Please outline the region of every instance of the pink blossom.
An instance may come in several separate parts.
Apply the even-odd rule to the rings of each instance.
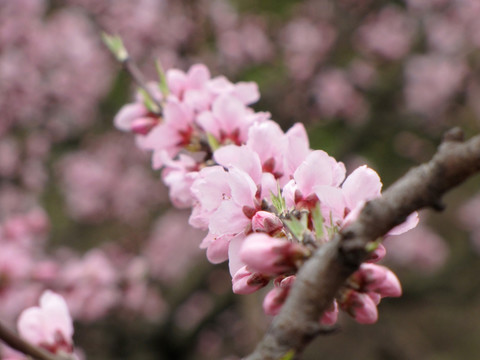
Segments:
[[[188,215],[186,212],[173,209],[164,214],[155,221],[145,245],[143,247],[141,255],[147,259],[148,263],[148,271],[154,278],[166,284],[173,284],[181,281],[196,263],[192,260],[200,258],[202,253],[198,246],[203,237],[204,233],[192,227],[186,226]]]
[[[306,18],[299,18],[289,23],[282,31],[282,44],[285,49],[287,65],[292,76],[300,80],[304,80],[313,74],[316,65],[323,60],[330,50],[336,38],[336,29],[327,23],[319,22],[314,22]]]
[[[198,175],[197,166],[197,162],[192,158],[184,154],[180,154],[177,160],[172,160],[167,157],[162,161],[165,167],[162,172],[162,177],[163,181],[169,188],[169,196],[173,205],[178,208],[183,208],[192,207],[194,202],[193,196],[191,190],[194,182]]]
[[[350,81],[346,72],[338,69],[332,69],[322,73],[316,77],[313,87],[314,96],[321,114],[322,115],[329,118],[338,117],[343,117],[353,123],[359,123],[364,122],[368,114],[368,105],[360,92],[355,89]]]
[[[444,110],[448,104],[450,99],[460,90],[464,79],[467,74],[466,64],[462,60],[450,58],[436,54],[428,54],[430,55],[416,56],[410,58],[405,67],[405,71],[406,85],[404,89],[405,97],[407,106],[410,111],[426,115],[434,115]]]
[[[164,166],[165,153],[170,158],[174,158],[178,153],[182,149],[190,144],[194,132],[193,123],[193,114],[191,109],[181,103],[174,101],[170,101],[164,106],[163,117],[163,121],[151,130],[142,142],[142,147],[154,151],[152,162],[154,170]]]
[[[39,307],[32,307],[23,311],[18,320],[18,329],[21,336],[32,343],[42,347],[55,354],[68,353],[73,353],[73,343],[72,338],[74,330],[72,320],[70,316],[66,302],[61,296],[48,290],[41,295]]]
[[[359,42],[359,46],[366,51],[383,57],[390,60],[395,60],[401,58],[409,51],[414,33],[414,24],[411,20],[403,11],[396,7],[392,6],[387,6],[374,16],[368,19],[358,30],[356,35]]]
[[[388,259],[393,263],[422,272],[427,274],[439,270],[446,262],[449,252],[448,246],[442,238],[426,225],[419,225],[419,226],[405,234],[398,236],[385,239],[385,245],[389,253]]]
[[[188,96],[188,92],[202,90],[211,76],[207,67],[202,64],[196,64],[191,66],[187,73],[176,69],[169,69],[166,73],[167,84],[170,92],[177,98],[181,100]]]
[[[247,140],[248,129],[258,118],[251,109],[247,108],[241,101],[234,97],[225,95],[219,97],[212,103],[212,110],[201,113],[198,117],[197,121],[204,131],[211,134],[217,138],[220,143],[231,143],[239,145],[243,143]]]
[[[61,277],[59,280],[61,286],[65,287],[64,296],[74,318],[81,319],[85,321],[92,321],[105,315],[119,300],[119,293],[116,287],[118,276],[116,271],[104,252],[99,249],[92,249],[81,259],[73,259],[69,260],[60,273]]]

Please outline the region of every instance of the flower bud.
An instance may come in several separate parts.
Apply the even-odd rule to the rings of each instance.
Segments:
[[[339,309],[338,308],[337,302],[334,300],[331,305],[329,309],[326,310],[320,320],[321,325],[329,325],[327,326],[333,325],[337,322]]]
[[[253,273],[248,270],[246,266],[244,266],[238,270],[233,277],[232,284],[233,292],[237,294],[249,294],[254,292],[267,285],[271,278],[258,273]]]
[[[378,318],[378,313],[377,308],[375,302],[369,295],[364,293],[360,293],[354,290],[350,290],[345,292],[341,300],[340,307],[355,319],[358,323],[365,324],[372,324],[376,322]]]
[[[371,290],[377,293],[383,297],[398,297],[402,295],[402,290],[400,282],[395,274],[391,271],[387,269],[386,276],[384,280],[380,283],[375,283],[377,284],[370,286]]]
[[[252,217],[252,230],[255,232],[264,232],[272,235],[279,230],[283,228],[283,224],[281,220],[275,215],[269,212],[263,211],[259,211]]]
[[[382,297],[397,297],[401,295],[402,291],[400,283],[398,279],[394,273],[386,267],[374,264],[364,263],[355,274],[360,283],[360,291],[365,292],[373,292],[377,293]]]
[[[275,287],[267,293],[264,299],[263,306],[264,312],[268,315],[274,316],[278,314],[285,301],[295,280],[295,276],[289,276],[280,281],[276,281]]]
[[[279,275],[286,272],[296,270],[298,261],[306,256],[305,250],[301,245],[283,240],[273,238],[265,233],[254,233],[247,237],[240,251],[240,258],[248,267],[254,271],[267,275]]]
[[[136,134],[143,135],[147,135],[158,123],[157,119],[150,117],[141,117],[132,121],[131,126],[131,131]]]

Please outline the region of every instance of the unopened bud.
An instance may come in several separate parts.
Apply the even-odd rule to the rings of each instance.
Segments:
[[[232,280],[232,284],[233,292],[237,294],[249,294],[254,292],[265,286],[269,283],[270,279],[269,277],[262,274],[257,273],[253,273],[244,266],[237,271],[234,276]]]
[[[243,262],[249,266],[253,271],[268,275],[279,275],[286,272],[296,270],[298,262],[306,256],[306,251],[300,244],[292,243],[288,241],[274,238],[264,233],[254,233],[247,237],[240,251],[240,257]]]
[[[259,211],[252,217],[252,230],[255,232],[264,232],[273,235],[277,231],[283,228],[283,224],[281,220],[275,215],[269,212],[265,211]]]
[[[147,135],[158,123],[159,122],[155,119],[150,117],[142,117],[136,119],[132,121],[131,126],[131,131],[136,134],[145,135]]]
[[[375,301],[367,294],[358,292],[354,290],[349,290],[343,294],[343,296],[341,300],[340,307],[355,319],[358,323],[365,324],[372,324],[376,322],[378,318],[378,313]]]
[[[276,316],[279,313],[289,293],[295,279],[295,276],[290,276],[285,278],[276,285],[272,290],[268,292],[264,299],[263,306],[264,312],[268,315]]]

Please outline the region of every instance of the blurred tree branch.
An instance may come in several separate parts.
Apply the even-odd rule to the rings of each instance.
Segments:
[[[269,329],[252,354],[245,359],[251,360],[258,359],[290,359],[289,353],[297,358],[309,342],[324,330],[319,323],[322,314],[331,304],[335,296],[345,281],[360,265],[368,256],[367,246],[371,242],[385,235],[389,230],[405,221],[409,214],[422,208],[430,207],[436,210],[443,210],[443,205],[441,201],[443,195],[480,170],[480,134],[464,143],[462,130],[453,129],[448,132],[434,157],[428,162],[412,169],[385,191],[382,196],[367,203],[356,221],[342,230],[332,240],[315,252],[299,271],[293,287],[279,315],[275,317]]]

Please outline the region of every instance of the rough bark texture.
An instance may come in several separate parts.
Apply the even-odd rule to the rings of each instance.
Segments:
[[[443,208],[441,200],[444,194],[480,170],[480,134],[467,142],[463,142],[463,136],[460,130],[454,129],[445,135],[444,141],[431,161],[412,169],[385,191],[382,197],[371,201],[366,204],[356,221],[344,229],[329,242],[318,250],[300,269],[293,287],[279,315],[275,317],[268,331],[255,350],[246,360],[267,359],[275,360],[282,359],[289,351],[293,351],[296,359],[310,341],[322,331],[318,321],[348,277],[355,271],[368,255],[366,248],[367,244],[386,234],[390,229],[403,222],[409,214],[422,208],[429,207],[439,210]]]

